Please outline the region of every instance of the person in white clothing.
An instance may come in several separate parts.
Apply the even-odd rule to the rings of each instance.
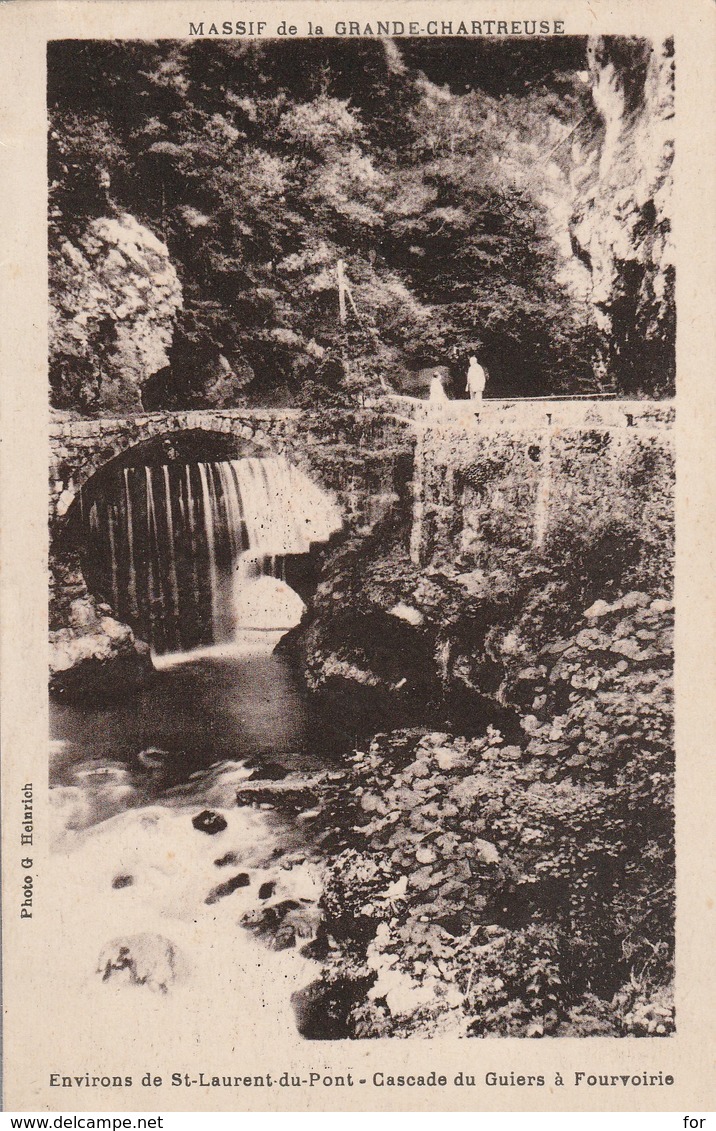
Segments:
[[[431,380],[429,394],[429,400],[433,403],[443,404],[449,400],[445,391],[441,376],[438,374],[434,374]]]
[[[472,401],[481,402],[486,383],[486,374],[484,369],[478,362],[476,356],[472,355],[469,360],[466,388]]]

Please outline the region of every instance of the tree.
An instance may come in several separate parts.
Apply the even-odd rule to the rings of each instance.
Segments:
[[[570,134],[588,111],[588,95],[576,72],[582,64],[582,41],[557,46],[532,43],[501,48],[515,56],[515,73],[497,74],[495,45],[451,44],[456,71],[447,73],[443,45],[419,42],[324,42],[54,43],[49,50],[52,300],[60,304],[65,280],[56,255],[64,242],[76,243],[90,218],[129,212],[165,241],[181,279],[184,298],[167,369],[148,387],[153,406],[209,403],[216,381],[229,370],[237,399],[293,400],[306,385],[319,386],[336,362],[376,393],[404,372],[430,364],[451,364],[456,380],[470,352],[479,350],[492,377],[489,393],[508,395],[594,389],[597,335],[584,291],[584,270],[569,249],[566,218],[570,208]],[[355,303],[344,325],[338,318],[337,262],[343,260]],[[54,366],[65,375],[55,383],[62,403],[72,402],[72,350]],[[82,357],[91,370],[101,359]]]

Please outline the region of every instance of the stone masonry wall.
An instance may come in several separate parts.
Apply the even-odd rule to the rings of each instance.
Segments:
[[[336,494],[349,524],[359,526],[376,518],[375,510],[392,502],[407,486],[406,461],[411,462],[413,438],[409,421],[368,412],[342,413],[330,417],[293,410],[236,409],[189,412],[161,412],[121,418],[78,420],[56,418],[50,426],[50,531],[56,532],[82,486],[109,461],[138,444],[155,437],[193,430],[227,434],[246,444],[247,450],[286,456],[326,489]]]
[[[590,420],[586,409],[581,423],[548,424],[545,413],[517,424],[507,420],[487,420],[467,431],[459,422],[438,418],[419,426],[415,466],[411,557],[423,566],[462,554],[470,555],[476,567],[527,549],[539,550],[586,540],[593,534],[595,546],[605,533],[638,546],[640,582],[656,592],[669,591],[673,558],[673,407],[661,404],[638,418],[622,404],[612,424]]]

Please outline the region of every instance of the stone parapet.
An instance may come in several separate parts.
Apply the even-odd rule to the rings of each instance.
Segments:
[[[675,402],[671,400],[658,401],[593,398],[484,399],[479,403],[467,400],[435,402],[400,396],[390,396],[385,399],[397,416],[417,423],[438,426],[444,424],[462,428],[467,431],[489,431],[494,428],[509,425],[519,428],[551,427],[585,428],[604,427],[612,429],[629,428],[669,429],[673,427],[675,416]]]

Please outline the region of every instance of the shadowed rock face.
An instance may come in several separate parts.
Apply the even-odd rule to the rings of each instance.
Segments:
[[[674,92],[673,42],[660,44],[638,39],[591,37],[588,46],[588,64],[598,125],[582,142],[584,148],[571,230],[574,253],[589,267],[592,283],[591,298],[608,343],[601,364],[624,393],[638,394],[649,388],[651,395],[672,395],[674,378],[674,272],[671,228]]]

